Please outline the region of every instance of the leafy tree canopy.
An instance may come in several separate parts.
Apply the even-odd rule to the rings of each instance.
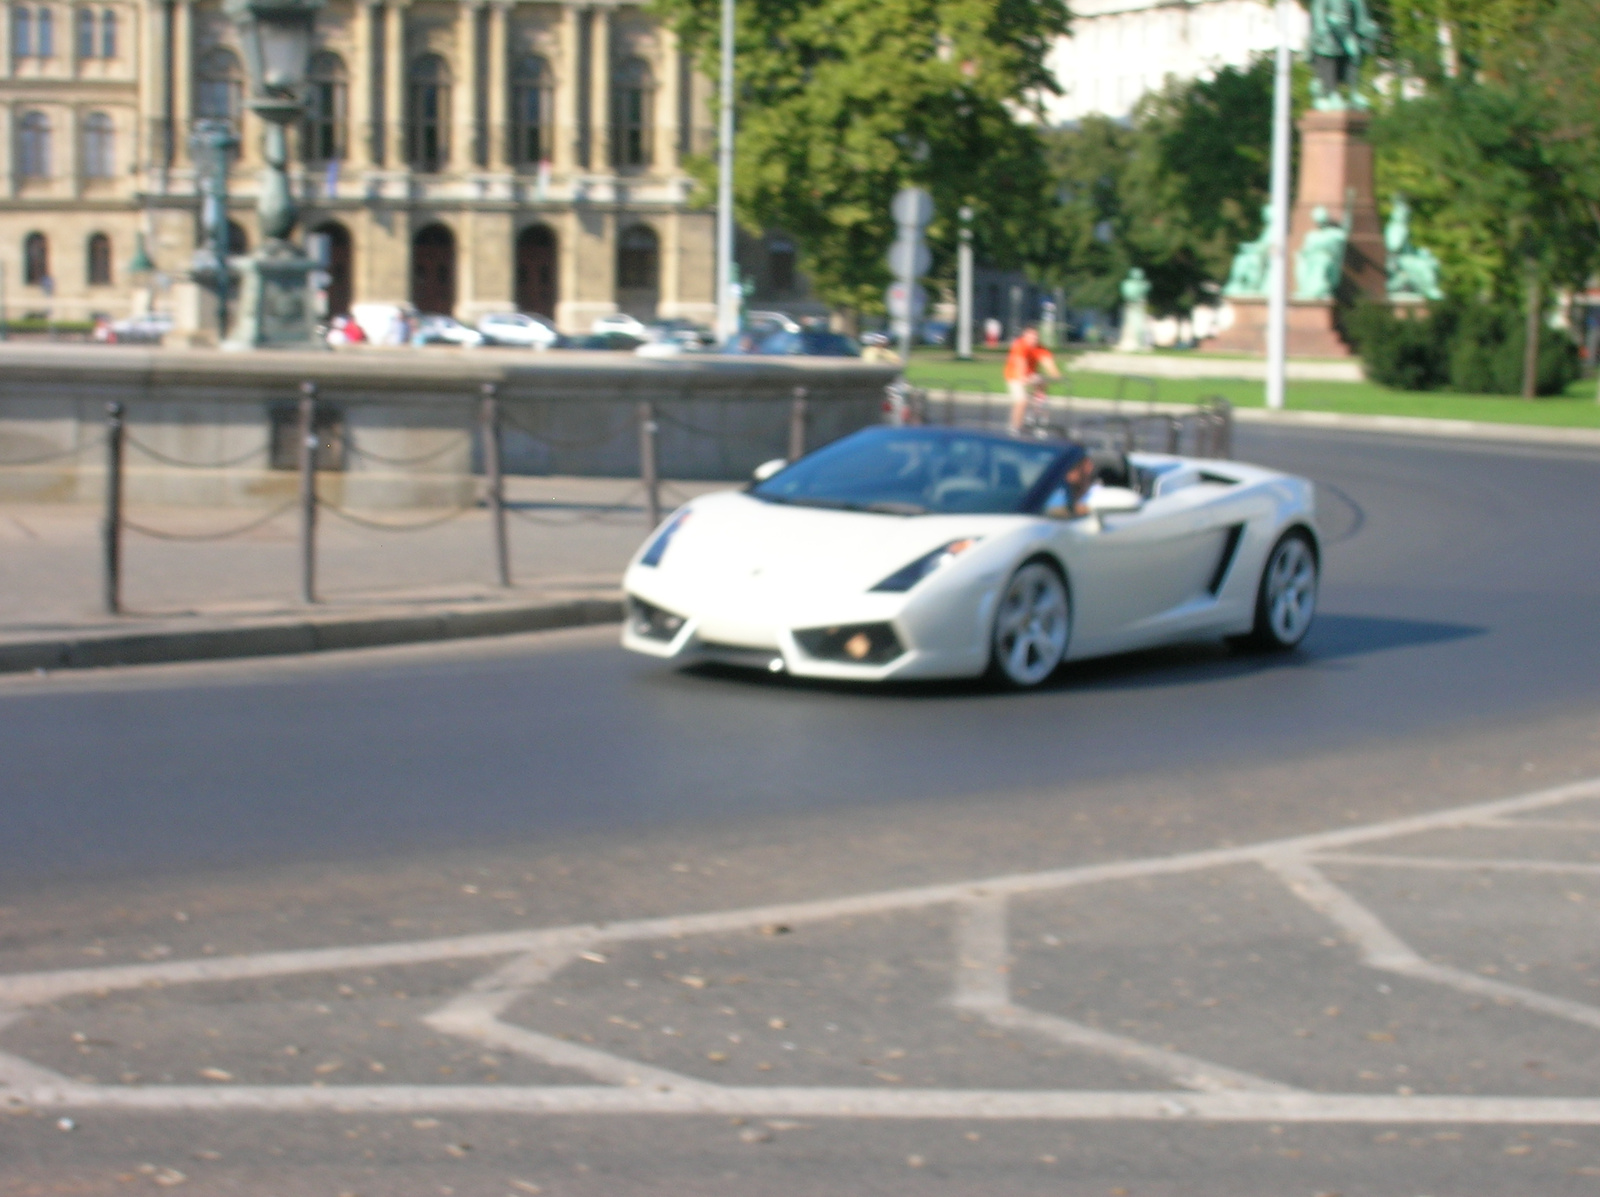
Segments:
[[[738,218],[750,229],[782,228],[796,238],[801,263],[823,300],[840,307],[880,312],[890,273],[885,258],[895,232],[889,206],[896,191],[911,184],[925,187],[934,197],[938,217],[929,232],[938,270],[955,246],[959,206],[973,206],[976,250],[988,260],[1010,266],[1045,257],[1052,229],[1040,216],[1040,197],[1049,194],[1050,182],[1037,125],[1017,118],[1035,108],[1040,94],[1057,88],[1045,60],[1055,38],[1069,28],[1065,0],[738,0],[735,68],[739,100],[735,192]],[[719,0],[657,0],[657,10],[675,26],[702,69],[717,77]],[[695,167],[704,182],[715,180],[712,162]]]
[[[1130,266],[1142,266],[1152,282],[1151,305],[1158,311],[1186,310],[1207,296],[1207,285],[1225,280],[1235,247],[1260,235],[1260,209],[1268,199],[1272,63],[1264,58],[1243,69],[1225,68],[1209,79],[1174,82],[1142,99],[1129,126],[1096,115],[1049,135],[1050,162],[1057,179],[1059,250],[1049,280],[1067,288],[1075,306],[1115,307],[1118,284]]]
[[[1600,38],[1590,0],[1389,0],[1388,15],[1393,33],[1392,63],[1401,77],[1413,81],[1383,108],[1375,128],[1380,193],[1402,192],[1414,203],[1416,239],[1440,254],[1444,285],[1455,294],[1511,300],[1527,288],[1530,270],[1547,282],[1580,283],[1600,255]]]

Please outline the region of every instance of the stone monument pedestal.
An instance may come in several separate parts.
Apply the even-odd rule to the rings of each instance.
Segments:
[[[1292,297],[1295,281],[1295,258],[1315,225],[1314,212],[1323,207],[1336,223],[1348,213],[1350,223],[1337,298],[1365,297],[1384,302],[1387,294],[1386,252],[1374,196],[1373,150],[1366,136],[1372,119],[1366,110],[1308,110],[1299,122],[1300,163],[1295,202],[1290,216],[1286,279]],[[1350,357],[1354,354],[1335,326],[1335,299],[1291,300],[1288,306],[1286,346],[1290,356]],[[1267,301],[1264,297],[1229,297],[1235,323],[1204,346],[1208,351],[1259,354],[1266,353]]]
[[[1286,348],[1288,356],[1348,358],[1355,355],[1339,334],[1334,319],[1333,301],[1317,301],[1291,301],[1288,306]],[[1267,345],[1268,305],[1265,299],[1236,298],[1228,300],[1234,312],[1234,321],[1231,326],[1205,344],[1206,351],[1265,355]]]
[[[230,265],[240,282],[238,308],[233,330],[222,347],[231,349],[285,347],[304,349],[326,347],[315,335],[315,294],[310,277],[317,268],[316,263],[302,255],[285,253],[277,256],[238,256],[230,259]]]

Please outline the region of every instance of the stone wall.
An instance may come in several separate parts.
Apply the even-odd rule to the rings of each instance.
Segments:
[[[296,493],[294,410],[302,380],[317,383],[331,460],[319,483],[325,499],[358,507],[443,507],[472,502],[478,495],[482,443],[478,423],[482,383],[497,384],[504,414],[504,466],[511,473],[638,476],[640,403],[650,403],[657,417],[659,473],[663,478],[739,480],[762,461],[786,454],[795,389],[806,391],[808,444],[811,448],[881,419],[882,391],[896,371],[849,360],[697,357],[668,362],[607,353],[375,349],[334,353],[249,353],[94,346],[0,345],[0,501],[99,502],[104,490],[105,404],[120,401],[127,408],[126,486],[132,502],[265,507],[290,501]]]

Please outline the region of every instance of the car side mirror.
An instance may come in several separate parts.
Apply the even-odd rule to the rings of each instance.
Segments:
[[[763,482],[772,477],[786,467],[790,463],[784,458],[774,458],[760,464],[753,470],[752,475],[756,482]]]
[[[1092,515],[1120,514],[1135,512],[1141,509],[1144,501],[1143,496],[1137,491],[1124,487],[1098,486],[1091,489],[1082,500]]]

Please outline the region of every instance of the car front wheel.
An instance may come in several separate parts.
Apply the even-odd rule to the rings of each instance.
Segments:
[[[994,624],[990,669],[997,678],[1012,687],[1025,688],[1041,684],[1055,671],[1064,656],[1070,632],[1071,614],[1067,588],[1059,571],[1043,561],[1026,562],[1013,574],[1002,593]]]

